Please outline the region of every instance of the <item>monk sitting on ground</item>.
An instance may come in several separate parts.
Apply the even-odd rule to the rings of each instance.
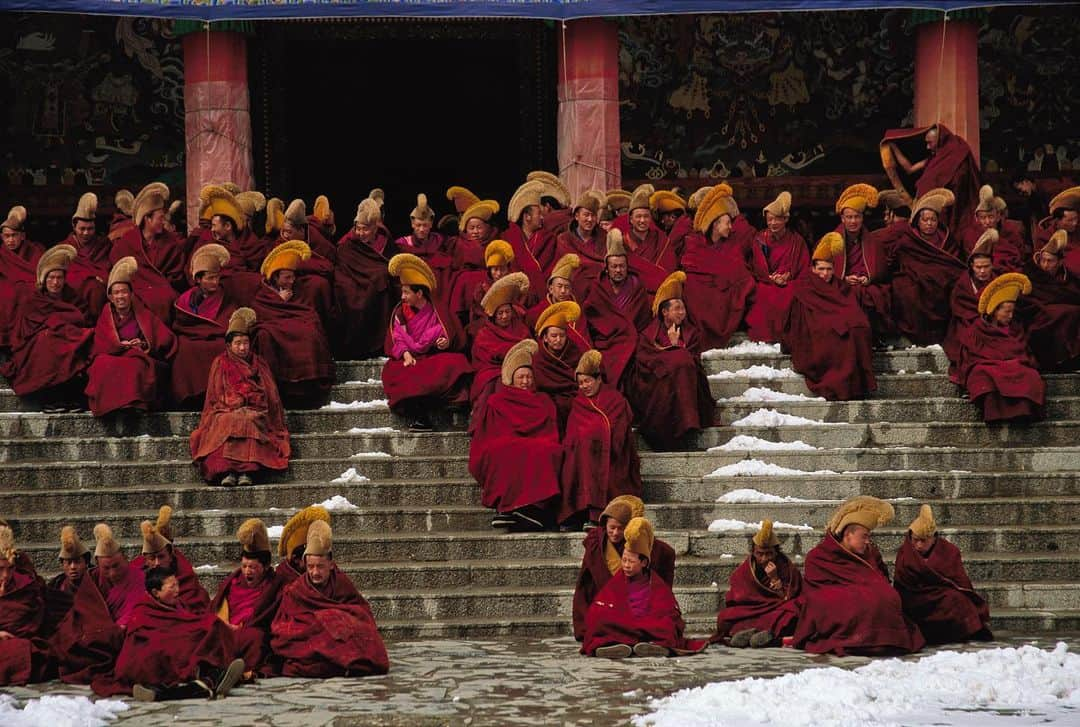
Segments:
[[[644,504],[639,497],[631,495],[620,495],[609,502],[599,517],[599,525],[590,529],[583,541],[584,552],[573,597],[573,627],[575,639],[581,641],[584,637],[587,612],[596,595],[621,568],[622,553],[625,547],[624,529],[634,517],[644,517]],[[650,558],[651,567],[669,587],[673,585],[676,554],[672,546],[655,537]]]
[[[731,575],[724,607],[717,613],[717,630],[711,641],[721,643],[725,637],[730,637],[730,646],[737,648],[760,648],[779,645],[781,639],[794,633],[801,601],[802,577],[798,568],[781,550],[771,520],[763,520],[759,530],[750,541],[750,553]]]
[[[21,685],[50,678],[47,644],[38,638],[46,616],[44,584],[35,572],[26,572],[16,567],[18,552],[16,548],[12,529],[6,524],[0,526],[0,686]]]
[[[651,566],[651,555],[655,540],[651,523],[642,516],[630,520],[624,530],[624,545],[621,557],[621,569],[600,589],[588,609],[581,654],[617,659],[631,656],[652,657],[698,652],[707,646],[707,642],[685,640],[683,636],[684,624],[679,607],[670,586]]]
[[[278,610],[271,627],[273,653],[283,659],[282,674],[286,676],[324,678],[344,676],[354,677],[388,673],[389,665],[388,656],[368,603],[345,574],[336,567],[332,550],[332,533],[328,523],[316,519],[308,528],[304,559],[306,574],[296,579],[284,588]]]
[[[210,370],[206,398],[198,428],[191,434],[190,444],[192,456],[206,482],[227,486],[252,484],[254,475],[262,470],[283,470],[287,468],[291,449],[282,406],[273,375],[264,359],[251,351],[250,331],[255,322],[255,312],[248,308],[240,308],[231,316],[226,337],[226,350],[215,359]]]
[[[929,644],[953,643],[971,640],[992,640],[992,635],[988,627],[990,616],[987,601],[974,591],[962,562],[960,550],[952,543],[937,535],[935,520],[930,506],[923,504],[917,517],[911,524],[896,556],[894,585],[901,598],[905,614],[916,623]]]
[[[904,616],[900,596],[891,585],[886,566],[870,535],[872,530],[891,521],[894,515],[893,507],[888,502],[869,496],[857,496],[844,502],[831,517],[822,541],[807,554],[804,567],[804,594],[793,639],[794,646],[812,653],[879,655],[909,653],[921,650],[925,641],[917,626]]]
[[[276,573],[282,577],[288,583],[302,576],[306,573],[303,557],[307,542],[307,534],[310,524],[320,519],[330,525],[330,516],[328,511],[320,505],[312,505],[301,510],[291,517],[284,526],[278,546],[278,554],[281,559],[276,569]]]
[[[144,521],[140,524],[143,541],[142,554],[133,560],[132,564],[147,570],[155,568],[163,568],[177,576],[179,588],[179,603],[188,610],[194,613],[201,613],[208,609],[209,603],[208,594],[202,586],[190,562],[173,543],[174,538],[171,527],[172,509],[169,505],[160,506],[156,522]]]

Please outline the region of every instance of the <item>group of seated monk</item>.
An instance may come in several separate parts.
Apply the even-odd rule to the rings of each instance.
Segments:
[[[58,679],[66,683],[88,685],[100,696],[129,694],[142,701],[225,697],[235,685],[274,675],[321,678],[383,674],[390,668],[387,653],[368,603],[334,562],[329,513],[317,505],[300,511],[284,526],[278,550],[283,561],[273,568],[268,530],[260,519],[248,519],[238,530],[240,566],[222,581],[211,601],[186,556],[173,544],[170,507],[163,506],[155,522],[142,522],[143,554],[129,561],[108,525],[101,523],[94,527],[96,543],[93,553],[86,549],[72,526],[62,529],[59,559],[63,572],[47,583],[38,575],[31,561],[16,548],[13,532],[7,523],[0,524],[0,687]]]

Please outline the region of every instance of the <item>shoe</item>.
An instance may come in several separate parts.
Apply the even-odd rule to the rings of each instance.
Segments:
[[[750,637],[749,644],[749,648],[763,648],[771,646],[774,642],[774,638],[771,632],[767,631],[758,631]]]
[[[253,479],[248,473],[244,473],[239,475],[237,482],[238,486],[248,486],[253,485]]]
[[[582,526],[582,531],[587,532],[599,526],[598,522],[591,520],[586,520]]]
[[[730,646],[734,648],[747,648],[750,644],[750,642],[757,630],[753,629],[744,629],[732,635],[730,641]]]
[[[546,529],[545,524],[541,521],[530,515],[525,513],[521,508],[510,513],[513,519],[512,529],[516,532],[541,532]]]
[[[491,520],[491,527],[496,528],[508,528],[514,525],[516,521],[512,514],[497,513]]]
[[[215,696],[215,686],[212,679],[208,677],[197,678],[187,685],[183,685],[189,690],[187,694],[178,698],[184,699],[191,698],[204,697],[208,700],[213,700]]]
[[[414,419],[409,425],[409,430],[419,432],[429,432],[434,430],[431,424],[421,419]]]
[[[634,652],[630,646],[625,644],[615,644],[617,645],[606,646],[597,648],[594,655],[601,658],[616,659],[620,659],[630,657]]]
[[[56,413],[63,413],[66,411],[66,407],[58,404],[50,404],[52,405],[43,406],[42,409],[43,413],[51,414]]]
[[[132,694],[133,698],[137,701],[144,702],[155,702],[157,698],[156,692],[152,689],[139,684],[133,685]]]
[[[231,690],[240,680],[244,673],[244,661],[241,659],[235,659],[228,667],[222,675],[214,691],[214,698],[223,698],[227,696]]]
[[[648,658],[651,657],[667,657],[671,654],[667,648],[656,644],[644,642],[640,642],[633,647],[633,651],[636,656]]]
[[[220,484],[225,487],[232,487],[236,486],[238,482],[237,477],[234,473],[229,473],[223,477]]]

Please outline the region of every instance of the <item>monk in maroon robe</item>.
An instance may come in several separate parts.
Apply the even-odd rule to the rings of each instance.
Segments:
[[[890,582],[887,569],[877,548],[870,539],[871,530],[890,521],[894,514],[891,504],[870,496],[856,496],[842,504],[831,518],[822,541],[807,554],[804,565],[804,598],[798,614],[792,645],[812,653],[883,655],[920,651],[925,642],[917,626],[904,615],[900,597]]]
[[[577,278],[580,273],[580,257],[571,253],[557,260],[548,277],[546,295],[525,311],[525,323],[531,329],[535,327],[538,319],[551,305],[567,302],[578,302],[575,292]],[[581,314],[579,305],[577,319],[569,323],[578,339],[589,342],[587,319]],[[539,291],[530,291],[526,298],[535,299]],[[587,343],[586,348],[591,347],[591,343]]]
[[[546,529],[554,523],[560,494],[559,478],[563,455],[560,443],[555,406],[546,394],[535,391],[531,362],[539,347],[535,341],[526,338],[508,350],[502,363],[497,388],[488,398],[486,406],[478,413],[470,446],[469,471],[481,486],[483,506],[497,511],[491,525],[516,531],[536,531]]]
[[[72,232],[59,244],[69,244],[79,252],[76,257],[69,266],[67,273],[67,281],[77,292],[84,301],[87,309],[93,316],[101,311],[107,301],[105,286],[111,267],[109,260],[112,243],[106,236],[97,234],[96,229],[96,219],[98,200],[96,195],[88,192],[82,195],[74,215],[71,220]]]
[[[555,235],[543,226],[543,214],[540,207],[540,198],[543,188],[538,182],[525,182],[515,193],[511,199],[507,209],[509,224],[501,237],[511,245],[514,254],[510,271],[521,271],[528,277],[531,289],[535,291],[544,290],[549,271],[556,261],[555,254],[556,248]]]
[[[554,401],[558,415],[560,433],[564,433],[572,403],[578,392],[575,370],[583,353],[590,347],[578,333],[576,327],[580,307],[573,300],[549,305],[536,322],[534,328],[537,335],[538,350],[533,361],[533,374],[537,391],[548,394]]]
[[[414,254],[424,260],[433,271],[438,282],[438,289],[442,295],[448,295],[451,289],[454,271],[453,266],[454,262],[453,257],[447,245],[448,239],[440,232],[433,230],[435,219],[435,212],[429,205],[427,195],[420,192],[417,196],[417,204],[410,213],[411,234],[402,236],[394,240],[395,254],[399,252]]]
[[[294,677],[322,678],[384,674],[389,670],[388,656],[369,605],[344,572],[337,568],[333,558],[331,528],[324,520],[317,520],[308,527],[304,561],[306,572],[283,588],[280,605],[271,625],[271,647],[275,655],[283,660],[282,675]]]
[[[24,229],[26,210],[21,206],[15,206],[0,226],[2,241],[0,248],[0,350],[7,349],[12,345],[11,341],[21,300],[32,295],[37,286],[36,273],[39,259],[45,250],[44,246],[27,239]]]
[[[834,260],[842,255],[843,237],[834,231],[824,236],[812,255],[813,261],[812,274],[801,278],[792,284],[793,295],[783,330],[783,347],[791,352],[793,369],[803,375],[810,391],[831,401],[843,401],[863,398],[877,388],[873,370],[872,344],[873,340],[869,320],[859,305],[851,288],[834,276]]]
[[[602,194],[590,189],[584,193],[573,209],[573,220],[569,224],[568,229],[557,236],[555,257],[558,260],[569,254],[577,255],[579,262],[579,267],[573,278],[574,291],[580,299],[586,291],[598,278],[605,267],[606,243],[606,232],[599,224],[599,215],[605,203]]]
[[[957,236],[964,255],[970,256],[985,233],[990,230],[994,231],[998,238],[992,247],[992,260],[994,268],[1001,272],[1022,272],[1024,265],[1024,261],[1030,254],[1030,246],[1026,241],[1023,226],[1020,222],[1004,218],[1007,208],[1004,199],[995,196],[993,188],[988,185],[980,187],[978,204],[974,210],[974,221],[963,228]]]
[[[387,267],[389,260],[398,251],[384,235],[378,233],[377,223],[381,210],[369,198],[360,204],[353,227],[339,242],[334,277],[335,299],[342,321],[346,322],[342,327],[338,356],[352,359],[364,359],[379,355],[387,335],[391,312],[401,293]]]
[[[988,627],[990,617],[988,604],[974,589],[963,565],[960,550],[953,544],[937,534],[932,511],[928,505],[922,505],[918,516],[911,524],[898,551],[895,565],[894,584],[901,597],[905,614],[916,623],[930,644],[954,643],[972,640],[992,640],[992,635]]]
[[[656,225],[650,212],[649,201],[652,191],[652,185],[643,185],[634,191],[630,209],[627,215],[616,217],[612,224],[612,229],[617,229],[622,233],[625,246],[629,254],[628,259],[629,269],[640,278],[649,294],[653,294],[662,281],[676,268],[678,263],[675,252],[665,232]]]
[[[753,301],[746,315],[747,335],[752,341],[775,342],[781,339],[783,325],[794,290],[791,283],[808,272],[810,260],[808,247],[802,236],[786,227],[790,216],[791,195],[783,191],[775,201],[766,206],[764,212],[767,228],[756,236],[752,245],[751,269],[756,282]]]
[[[17,556],[12,529],[6,524],[0,526],[0,686],[12,686],[41,681],[51,678],[47,644],[40,637],[46,614],[44,582],[35,572],[25,572],[17,567]]]
[[[464,329],[470,347],[478,332],[487,324],[488,316],[483,307],[482,302],[488,291],[495,282],[509,274],[514,255],[509,243],[503,240],[493,240],[482,250],[482,259],[486,267],[479,269],[465,269],[455,274],[454,287],[449,297],[449,309]]]
[[[450,295],[445,301],[453,309],[452,300],[456,297],[455,292],[459,278],[464,271],[484,271],[486,246],[499,237],[499,231],[490,221],[500,209],[499,203],[493,200],[480,200],[475,194],[463,187],[454,185],[447,189],[446,198],[453,202],[457,214],[456,234],[450,234],[446,242],[446,251],[452,260],[449,285],[444,293]]]
[[[174,546],[171,524],[172,508],[167,505],[159,507],[158,517],[155,522],[143,521],[140,525],[143,541],[142,553],[132,560],[132,564],[146,571],[155,568],[164,568],[177,577],[179,590],[178,603],[192,613],[202,613],[207,610],[210,600],[191,564],[182,551]]]
[[[609,502],[600,515],[596,526],[589,529],[583,541],[584,552],[573,596],[573,629],[575,640],[582,641],[584,637],[587,612],[596,595],[614,575],[621,571],[621,559],[625,544],[623,533],[631,518],[644,516],[644,503],[636,495],[620,495]],[[674,583],[676,554],[673,547],[656,537],[649,560],[651,569],[671,588]]]
[[[472,404],[473,416],[478,419],[487,399],[495,389],[505,355],[510,348],[523,339],[531,338],[531,332],[524,320],[524,312],[518,305],[528,290],[529,280],[523,273],[511,273],[492,285],[482,302],[488,321],[477,333],[473,341],[471,356],[474,372],[470,393]]]
[[[1027,274],[1032,283],[1032,293],[1020,300],[1020,316],[1027,326],[1030,348],[1038,363],[1041,371],[1073,371],[1080,367],[1080,279],[1070,274],[1063,265],[1062,256],[1067,240],[1066,232],[1058,231],[1035,255],[1032,263],[1027,266]]]
[[[62,571],[46,583],[46,615],[44,629],[45,634],[51,636],[72,607],[75,595],[82,583],[87,577],[92,556],[83,545],[73,527],[64,525],[60,533],[61,547],[58,558]]]
[[[993,251],[997,237],[997,230],[990,230],[983,234],[968,256],[968,268],[955,283],[950,296],[950,305],[952,312],[942,345],[949,362],[949,378],[954,383],[959,384],[958,368],[960,349],[960,342],[967,330],[976,324],[980,317],[978,310],[978,303],[981,293],[994,277],[1002,271],[993,265]]]
[[[133,226],[113,243],[109,259],[111,266],[124,257],[133,256],[139,266],[131,282],[136,296],[165,323],[171,323],[172,307],[179,291],[187,287],[183,241],[165,230],[166,210],[170,193],[165,185],[157,182],[149,184],[136,196],[133,209]]]
[[[258,270],[269,249],[265,242],[252,231],[247,211],[254,214],[255,206],[247,207],[242,203],[244,193],[233,194],[226,188],[216,185],[208,185],[200,191],[200,201],[203,206],[200,214],[209,220],[209,227],[192,241],[190,255],[192,260],[204,246],[215,244],[224,247],[229,255],[220,267],[221,285],[228,296],[242,305],[249,305],[262,281]]]
[[[879,230],[871,232],[864,224],[866,209],[876,207],[879,201],[878,191],[872,186],[860,183],[848,187],[842,192],[835,205],[835,209],[840,218],[840,223],[833,231],[843,237],[844,246],[833,260],[834,276],[840,280],[843,287],[850,287],[857,301],[869,320],[876,341],[881,341],[885,334],[892,333],[891,310],[892,297],[889,285],[890,270],[887,243],[892,239],[888,232]],[[891,220],[894,214],[889,206],[895,191],[883,196],[885,213]]]

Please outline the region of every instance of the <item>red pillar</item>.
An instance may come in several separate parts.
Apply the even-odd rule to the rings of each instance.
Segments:
[[[621,170],[618,86],[619,43],[616,24],[600,19],[584,19],[564,22],[559,31],[558,124],[558,161],[561,178],[575,199],[586,189],[610,190],[621,186]]]
[[[199,190],[206,184],[232,181],[245,190],[254,187],[250,103],[247,75],[246,37],[240,33],[209,30],[183,36],[184,70],[187,206],[189,227],[197,223]]]
[[[978,41],[978,23],[970,20],[949,20],[918,25],[916,41],[914,112],[916,126],[927,126],[941,122],[967,141],[976,160],[980,160]]]

